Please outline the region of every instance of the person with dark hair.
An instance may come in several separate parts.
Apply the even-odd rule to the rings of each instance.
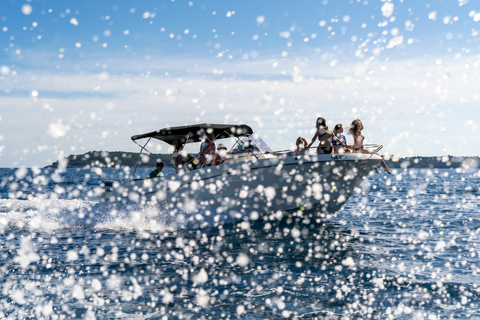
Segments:
[[[356,153],[363,149],[363,143],[364,137],[361,132],[362,129],[363,131],[363,124],[360,119],[354,119],[348,129],[348,134],[352,135],[354,141],[353,150]]]
[[[373,153],[381,156],[375,151],[372,152],[364,148],[364,136],[362,135],[362,131],[364,128],[362,121],[359,119],[355,119],[350,126],[347,133],[353,136],[354,143],[353,148],[353,152],[358,153],[372,154]],[[388,174],[392,174],[391,173],[389,169],[384,160],[382,160],[381,164],[384,169],[384,170],[388,172]],[[379,173],[377,166],[375,166],[374,169],[376,173]]]
[[[332,145],[334,149],[334,153],[345,153],[348,149],[348,147],[346,147],[347,144],[345,136],[342,134],[344,130],[342,124],[337,124],[333,130],[334,136],[338,139],[332,138]]]
[[[173,154],[173,156],[174,166],[177,172],[180,172],[185,171],[186,167],[187,159],[187,155],[183,150],[185,145],[181,145],[176,148],[176,149]]]
[[[296,154],[299,155],[308,155],[308,150],[307,145],[308,147],[308,141],[303,137],[298,137],[296,141]]]
[[[322,117],[318,117],[316,123],[316,130],[315,134],[310,143],[307,147],[308,150],[318,138],[319,142],[319,146],[317,148],[317,154],[333,154],[332,138],[338,140],[341,145],[344,145],[344,143],[337,139],[332,131],[328,127],[326,124],[326,120]]]
[[[216,157],[216,155],[215,136],[212,132],[207,134],[207,139],[201,144],[199,156],[199,162],[201,167],[212,165]]]
[[[164,167],[164,163],[160,161],[157,161],[156,168],[157,169],[155,169],[149,173],[149,174],[146,178],[148,179],[158,177],[160,177],[164,176],[163,172],[162,171]]]

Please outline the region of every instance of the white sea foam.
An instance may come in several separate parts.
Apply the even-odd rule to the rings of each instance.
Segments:
[[[171,215],[158,206],[126,205],[117,205],[98,203],[82,200],[41,199],[23,200],[0,199],[0,233],[10,228],[28,229],[34,231],[52,232],[59,229],[88,226],[100,229],[123,230],[158,232],[175,229],[176,225]]]

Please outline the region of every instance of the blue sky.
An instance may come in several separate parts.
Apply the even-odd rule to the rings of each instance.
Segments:
[[[93,150],[137,151],[129,136],[164,127],[202,122],[247,123],[274,149],[285,149],[293,146],[297,136],[312,137],[316,116],[324,116],[332,127],[337,123],[349,124],[355,118],[363,119],[367,142],[384,144],[383,151],[400,156],[427,155],[478,155],[479,120],[478,95],[480,83],[478,70],[479,64],[480,3],[472,0],[414,1],[359,1],[355,0],[285,1],[24,1],[5,0],[0,3],[0,167],[44,166],[65,155]],[[169,152],[165,146],[155,151]]]

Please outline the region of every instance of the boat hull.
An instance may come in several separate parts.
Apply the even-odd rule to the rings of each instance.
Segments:
[[[353,154],[336,155],[314,155],[277,157],[246,162],[235,162],[152,179],[115,183],[103,194],[103,200],[111,202],[139,203],[153,205],[159,204],[172,212],[172,218],[181,223],[196,221],[200,224],[215,224],[246,220],[256,220],[270,213],[301,210],[313,211],[319,218],[335,212],[347,201],[371,170],[383,160],[379,155]]]

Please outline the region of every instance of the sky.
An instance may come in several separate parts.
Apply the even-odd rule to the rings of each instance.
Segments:
[[[313,138],[316,117],[323,116],[332,129],[339,122],[346,127],[357,117],[364,123],[365,142],[384,145],[381,152],[401,157],[414,156],[478,156],[480,148],[479,68],[480,62],[480,2],[471,0],[335,0],[293,1],[277,0],[145,1],[1,0],[0,6],[0,167],[42,167],[70,154],[80,154],[90,151],[139,151],[129,137],[166,127],[200,123],[216,123],[249,124],[273,150],[293,148],[297,137]],[[168,146],[160,144],[151,151],[169,153]],[[347,142],[352,143],[352,137],[347,135]]]

